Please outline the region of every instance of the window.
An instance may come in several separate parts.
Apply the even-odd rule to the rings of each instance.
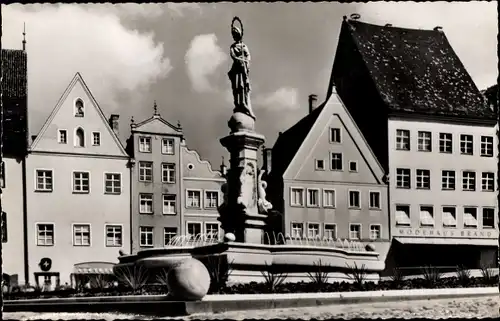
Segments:
[[[334,208],[335,206],[335,190],[325,190],[327,189],[323,190],[323,206],[326,207]]]
[[[340,128],[330,128],[330,142],[335,143],[341,143],[341,133]]]
[[[218,191],[205,191],[205,208],[210,208],[215,209],[218,207],[219,199],[219,195]]]
[[[53,189],[53,174],[51,170],[36,170],[36,191],[52,191]]]
[[[302,188],[293,188],[292,186],[291,191],[291,196],[290,203],[291,201],[291,206],[304,206],[304,189]]]
[[[151,151],[151,137],[139,137],[139,152],[148,153],[152,152]]]
[[[337,232],[336,225],[334,224],[325,224],[324,229],[324,238],[331,240],[336,239],[337,239]]]
[[[84,105],[82,100],[81,99],[77,99],[75,103],[75,117],[84,117]]]
[[[343,168],[342,154],[340,153],[331,153],[331,170],[337,170],[341,171]]]
[[[492,172],[483,172],[482,175],[482,181],[481,183],[483,192],[484,191],[489,191],[493,192],[494,190],[494,173]]]
[[[475,191],[476,179],[476,173],[471,171],[464,171],[463,173],[463,177],[462,186],[464,191]]]
[[[481,156],[486,157],[492,157],[493,155],[493,137],[491,136],[481,136],[481,144],[480,148]]]
[[[444,227],[456,227],[456,208],[454,207],[448,206],[450,207],[443,207],[442,218],[442,222]]]
[[[75,141],[74,146],[79,147],[84,147],[85,145],[85,137],[84,132],[82,128],[78,128],[75,133]]]
[[[325,170],[325,167],[324,160],[320,159],[317,159],[315,162],[315,169],[318,170]]]
[[[372,191],[369,193],[370,197],[370,203],[369,205],[370,209],[379,209],[381,208],[380,197],[380,192],[376,191]]]
[[[105,193],[108,194],[120,194],[121,192],[121,174],[117,173],[105,173]]]
[[[310,207],[318,207],[319,205],[319,190],[317,189],[307,189],[307,205]]]
[[[86,224],[82,225],[76,225],[76,223],[73,227],[73,238],[74,236],[73,245],[76,246],[90,246],[90,225]]]
[[[410,150],[410,131],[408,130],[397,129],[396,132],[396,149],[399,150]]]
[[[0,163],[0,186],[1,188],[5,188],[6,186],[6,179],[5,162],[3,161],[1,162]]]
[[[358,166],[357,161],[349,161],[349,171],[352,172],[357,172],[358,170]]]
[[[205,233],[208,240],[219,240],[219,224],[217,223],[205,223]]]
[[[200,208],[201,206],[201,201],[200,203],[201,195],[200,191],[192,190],[188,190],[187,193],[187,197],[186,201],[187,201],[186,207],[191,208]]]
[[[472,135],[462,134],[460,136],[460,146],[461,154],[468,155],[473,155],[473,137]]]
[[[473,207],[464,207],[464,216],[463,218],[464,228],[476,228],[478,224],[477,219],[477,208]]]
[[[375,240],[381,239],[381,225],[375,224],[371,225],[370,226],[370,239]]]
[[[7,213],[2,211],[1,216],[1,227],[2,239],[2,243],[7,243],[8,238],[7,237]]]
[[[176,214],[176,195],[174,194],[164,194],[163,197],[163,214]]]
[[[177,228],[175,227],[164,227],[164,244],[165,246],[170,244],[172,241],[177,235]]]
[[[494,228],[494,208],[483,208],[483,212],[482,221],[483,228]]]
[[[442,173],[442,189],[445,190],[455,190],[455,171],[447,170],[443,170]]]
[[[53,246],[54,244],[54,225],[52,224],[37,224],[37,245],[40,246]]]
[[[410,180],[410,169],[398,168],[396,171],[396,187],[399,188],[409,188],[411,187]]]
[[[169,138],[166,138],[162,139],[162,154],[166,154],[173,155],[174,153],[174,139]]]
[[[152,182],[153,178],[153,163],[151,162],[141,162],[143,161],[139,162],[139,181],[144,182]]]
[[[395,211],[396,225],[399,226],[409,226],[411,225],[410,214],[410,206],[408,205],[396,205],[396,213]]]
[[[90,176],[89,172],[74,172],[73,175],[73,192],[78,193],[89,193],[90,189]]]
[[[419,131],[418,134],[418,151],[428,151],[428,152],[432,151],[432,139],[431,132],[423,131]]]
[[[419,189],[430,189],[430,170],[421,169],[417,169],[416,172],[416,188]]]
[[[58,142],[61,144],[67,144],[67,130],[59,130],[58,133]]]
[[[169,163],[163,163],[162,166],[162,182],[167,183],[175,183],[175,164]]]
[[[139,212],[142,214],[149,214],[153,213],[153,194],[140,194],[139,197]]]
[[[201,235],[202,231],[202,224],[198,222],[190,222],[192,223],[187,223],[187,231],[189,236],[190,234],[191,239],[193,239]]]
[[[303,224],[301,223],[292,223],[291,226],[291,230],[292,234],[291,237],[294,238],[302,238],[303,232]]]
[[[349,239],[354,240],[360,240],[361,238],[361,224],[350,224],[349,229]]]
[[[452,153],[453,149],[452,144],[452,134],[450,133],[440,133],[439,136],[439,147],[440,153]]]
[[[420,226],[424,227],[427,226],[434,226],[434,220],[433,207],[431,206],[420,206]]]
[[[349,191],[349,208],[360,208],[360,192],[358,191]]]
[[[320,236],[319,224],[317,223],[308,223],[308,238],[319,238]]]
[[[152,247],[153,245],[153,227],[147,226],[140,226],[140,246],[143,247]]]
[[[92,145],[95,146],[100,146],[101,139],[100,134],[99,132],[93,132],[92,135]]]
[[[122,233],[122,226],[116,225],[106,225],[106,246],[109,247],[121,247],[122,245],[123,234]]]

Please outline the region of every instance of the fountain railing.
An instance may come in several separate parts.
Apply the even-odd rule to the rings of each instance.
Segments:
[[[335,248],[357,252],[366,252],[365,246],[360,241],[344,239],[323,237],[318,236],[314,237],[294,236],[290,236],[290,234],[276,233],[272,233],[264,232],[264,241],[266,244],[279,245],[287,245],[325,248]],[[222,241],[221,233],[200,233],[195,235],[190,234],[174,236],[164,247],[198,247],[216,244]]]

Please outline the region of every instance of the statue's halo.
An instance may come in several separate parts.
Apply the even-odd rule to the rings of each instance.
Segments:
[[[231,30],[234,26],[235,28],[235,22],[238,22],[240,26],[241,36],[242,39],[243,37],[243,33],[244,33],[243,29],[243,25],[242,22],[239,17],[235,16],[232,21],[231,26]]]

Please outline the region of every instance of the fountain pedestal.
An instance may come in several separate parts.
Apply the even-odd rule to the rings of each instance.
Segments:
[[[258,203],[258,187],[259,181],[258,176],[259,170],[257,162],[258,151],[265,141],[264,136],[259,134],[254,131],[254,119],[246,114],[235,112],[228,123],[232,133],[220,140],[221,144],[227,149],[230,155],[230,165],[227,174],[227,181],[225,189],[225,200],[223,205],[219,210],[222,227],[226,233],[230,232],[235,234],[236,242],[252,243],[262,244],[264,237],[265,222],[267,215],[259,214]]]

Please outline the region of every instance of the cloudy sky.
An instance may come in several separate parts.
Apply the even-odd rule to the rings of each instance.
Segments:
[[[325,97],[334,57],[342,16],[357,12],[363,21],[376,24],[391,23],[395,26],[429,29],[441,25],[447,37],[479,88],[483,89],[495,83],[497,74],[497,19],[495,2],[469,2],[399,3],[376,2],[347,4],[331,3],[222,3],[189,4],[53,5],[3,5],[3,48],[21,49],[23,22],[26,22],[29,83],[29,112],[31,134],[36,134],[76,72],[80,72],[106,115],[119,112],[122,139],[129,135],[130,116],[140,121],[151,116],[153,103],[156,98],[162,117],[175,124],[180,120],[189,147],[196,150],[216,168],[227,152],[220,146],[219,139],[228,133],[227,122],[232,110],[227,73],[230,67],[228,49],[232,41],[229,27],[233,16],[237,15],[243,20],[245,31],[244,40],[252,54],[251,79],[253,88],[252,101],[257,117],[257,130],[266,136],[266,145],[272,146],[279,131],[284,131],[307,113],[307,96],[315,92],[321,102]]]

